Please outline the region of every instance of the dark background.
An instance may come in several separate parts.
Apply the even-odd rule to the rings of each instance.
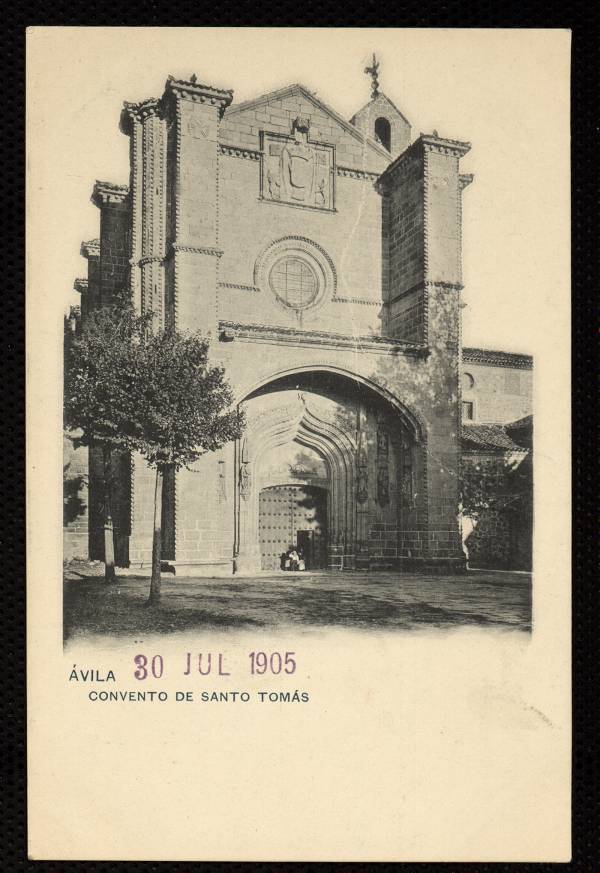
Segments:
[[[452,871],[467,867],[475,870],[600,871],[598,808],[598,655],[597,458],[599,248],[598,219],[600,144],[599,36],[597,7],[579,0],[570,4],[531,0],[527,4],[479,2],[467,4],[453,0],[436,4],[434,15],[422,4],[386,4],[353,0],[342,5],[326,0],[318,2],[237,3],[227,0],[217,4],[182,2],[163,6],[151,1],[115,5],[104,0],[12,3],[3,5],[0,36],[3,71],[0,151],[2,174],[3,345],[2,504],[3,587],[0,610],[4,624],[1,681],[3,697],[2,757],[5,771],[0,793],[5,830],[2,870],[166,871],[198,868],[200,864],[139,862],[29,862],[26,857],[25,622],[25,474],[24,399],[25,367],[24,154],[25,28],[30,25],[133,26],[220,26],[487,27],[564,28],[573,29],[572,100],[572,226],[573,288],[572,324],[573,506],[573,673],[574,703],[573,811],[573,861],[569,864],[393,864],[405,870],[438,869]],[[241,865],[210,864],[210,868]]]

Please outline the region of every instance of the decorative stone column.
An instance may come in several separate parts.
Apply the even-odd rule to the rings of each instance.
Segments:
[[[223,113],[232,100],[233,93],[193,81],[182,81],[169,77],[160,104],[166,130],[165,283],[165,322],[183,331],[198,331],[216,341],[218,316],[217,309],[218,265],[220,254],[218,228],[219,124]],[[215,456],[207,456],[197,464],[194,471],[181,470],[177,474],[175,486],[176,499],[175,572],[221,572],[232,567],[231,548],[227,549],[227,528],[233,529],[233,505],[222,499],[223,487]],[[241,474],[236,463],[230,466],[236,478]],[[144,122],[144,149],[146,141],[148,122]],[[156,137],[156,122],[153,122],[152,133]],[[236,481],[236,500],[240,500]]]
[[[130,198],[131,210],[129,230],[129,289],[134,307],[138,313],[154,312],[153,324],[156,330],[164,327],[166,310],[165,289],[165,262],[167,231],[167,128],[162,100],[151,98],[138,103],[125,103],[121,118],[121,130],[130,137]],[[151,563],[152,511],[154,496],[154,471],[148,468],[143,458],[135,453],[131,460],[131,525],[130,558],[132,564],[141,567],[149,567]],[[172,523],[174,495],[166,491],[163,503],[163,521],[165,528]]]
[[[125,103],[120,128],[130,136],[130,153],[131,167],[130,176],[132,212],[130,234],[130,287],[134,304],[140,313],[153,311],[155,327],[161,327],[165,320],[165,271],[164,267],[166,247],[166,199],[167,195],[166,170],[167,141],[166,124],[161,101],[153,98],[137,104]]]
[[[163,101],[152,98],[138,103],[125,103],[121,118],[121,130],[130,136],[130,178],[131,200],[130,253],[130,288],[134,305],[139,312],[154,312],[154,325],[161,328],[165,322],[165,263],[167,228],[167,129]]]
[[[167,111],[169,128],[169,248],[168,257],[171,262],[168,269],[169,297],[172,302],[174,323],[179,330],[199,330],[212,337],[216,337],[217,321],[217,278],[218,260],[221,255],[218,230],[219,122],[233,95],[232,91],[219,89],[192,81],[180,81],[170,77],[167,81],[163,101]]]
[[[143,202],[143,128],[141,116],[141,109],[144,104],[125,102],[121,116],[120,127],[121,131],[130,137],[130,188],[131,210],[130,241],[130,267],[129,284],[132,302],[137,313],[141,313],[142,309],[141,292],[141,269],[140,262],[142,255],[142,224]]]
[[[166,226],[166,126],[164,121],[160,116],[160,103],[156,100],[149,100],[141,104],[139,111],[143,128],[142,150],[143,162],[143,188],[142,238],[140,263],[141,273],[141,304],[142,312],[153,311],[155,326],[162,327],[164,323],[164,309],[165,278],[164,267]]]

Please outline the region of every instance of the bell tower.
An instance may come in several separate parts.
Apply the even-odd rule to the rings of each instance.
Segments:
[[[402,113],[387,96],[379,88],[379,64],[374,53],[371,64],[365,68],[364,72],[371,78],[371,100],[352,117],[351,122],[361,133],[381,143],[390,154],[392,160],[404,152],[410,143],[411,133],[411,125]]]

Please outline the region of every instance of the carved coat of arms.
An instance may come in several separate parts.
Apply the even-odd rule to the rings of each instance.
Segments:
[[[309,142],[309,123],[307,119],[297,118],[292,125],[292,137],[282,137],[278,135],[264,133],[262,197],[265,199],[327,209],[333,209],[331,176],[333,165],[333,147]]]
[[[282,169],[283,191],[287,198],[309,204],[312,200],[315,169],[315,153],[314,148],[310,147],[305,140],[296,140],[285,145],[282,151]]]

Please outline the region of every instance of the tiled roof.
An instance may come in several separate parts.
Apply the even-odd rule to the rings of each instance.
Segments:
[[[515,421],[509,423],[504,426],[508,430],[519,430],[533,427],[533,415],[529,414]]]
[[[533,369],[533,360],[532,356],[524,354],[470,347],[463,347],[462,354],[463,363],[472,363],[496,366],[501,366],[522,369]]]
[[[499,425],[485,424],[463,424],[462,431],[462,448],[468,451],[480,451],[497,452],[516,451],[523,450],[506,433],[503,427]]]

